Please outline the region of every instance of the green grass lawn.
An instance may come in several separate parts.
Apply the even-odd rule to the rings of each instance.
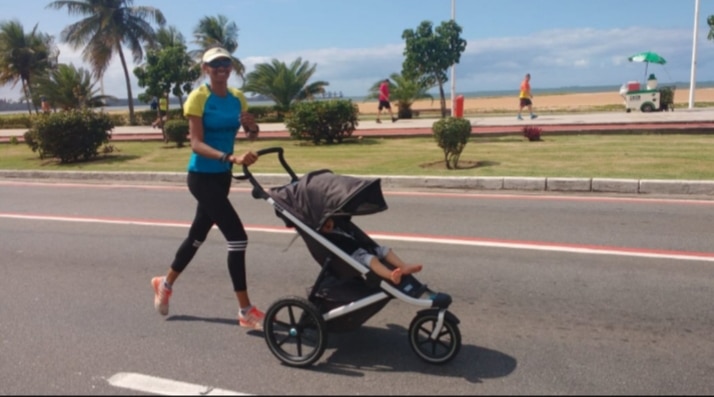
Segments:
[[[370,138],[347,140],[341,144],[316,146],[291,140],[260,140],[253,142],[237,141],[236,151],[277,146],[283,146],[286,160],[297,174],[327,167],[336,173],[361,175],[448,176],[521,176],[552,177],[595,177],[614,178],[714,180],[714,133],[697,134],[597,134],[544,136],[541,142],[530,142],[521,136],[491,137],[472,137],[460,157],[458,170],[449,170],[445,168],[443,152],[432,138]],[[64,165],[51,158],[42,160],[24,144],[0,144],[0,169],[11,170],[147,171],[162,172],[184,172],[191,152],[189,147],[178,148],[174,145],[161,142],[131,142],[118,141],[110,143],[114,151],[101,155],[94,161]],[[284,173],[275,155],[267,155],[250,168],[253,173]]]

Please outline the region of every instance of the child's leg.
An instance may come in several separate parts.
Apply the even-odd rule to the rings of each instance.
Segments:
[[[396,267],[397,269],[401,270],[401,274],[409,274],[416,273],[422,270],[422,264],[408,264],[404,262],[395,254],[393,250],[390,249],[385,257],[386,262]]]
[[[370,264],[370,269],[382,278],[389,280],[396,284],[400,283],[401,277],[401,269],[396,269],[392,270],[382,264],[377,257],[372,257]],[[397,272],[397,282],[394,278],[395,272]]]
[[[370,269],[383,278],[391,281],[395,284],[399,284],[403,275],[419,272],[422,268],[422,265],[407,265],[402,263],[394,269],[389,268],[383,264],[374,256],[370,263]]]

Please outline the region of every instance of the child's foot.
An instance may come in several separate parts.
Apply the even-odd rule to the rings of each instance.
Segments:
[[[376,123],[381,123],[381,120],[380,119],[376,119]]]
[[[398,268],[398,269],[393,270],[390,276],[390,280],[391,280],[393,284],[397,285],[400,284],[402,275],[402,270]]]
[[[392,117],[392,121],[395,122],[398,120],[396,117]]]
[[[402,274],[410,274],[420,272],[422,269],[422,265],[409,265],[402,268]]]
[[[531,114],[530,117],[532,119],[534,119],[538,117],[537,115],[533,114]]]
[[[517,118],[519,120],[523,120],[522,116],[520,115],[518,115]]]

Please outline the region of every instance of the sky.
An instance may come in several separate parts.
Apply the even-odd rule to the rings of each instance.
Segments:
[[[456,21],[462,28],[462,38],[467,41],[466,49],[454,70],[456,94],[511,90],[516,94],[525,73],[531,73],[531,84],[534,90],[582,86],[619,86],[628,81],[645,81],[645,70],[656,75],[660,84],[690,82],[693,55],[695,0],[337,0],[203,0],[199,2],[183,0],[133,0],[133,6],[153,6],[163,11],[168,26],[174,26],[183,34],[189,50],[195,49],[193,31],[202,17],[224,15],[238,26],[238,48],[234,54],[244,63],[247,72],[253,71],[255,65],[276,59],[289,64],[299,57],[317,66],[311,81],[321,80],[330,83],[326,90],[352,97],[366,96],[371,85],[400,71],[404,56],[403,30],[416,28],[423,21],[430,21],[435,27],[452,18],[452,3]],[[27,33],[37,24],[37,30],[55,36],[60,49],[59,61],[88,69],[81,56],[82,49],[71,48],[59,40],[61,30],[83,17],[69,15],[65,9],[58,10],[46,8],[51,0],[0,0],[0,21],[19,20]],[[697,37],[696,82],[714,82],[714,42],[707,39],[709,29],[707,17],[714,14],[714,0],[700,0]],[[126,99],[126,85],[119,59],[115,57],[103,80],[105,94]],[[655,51],[668,61],[665,65],[633,63],[626,58],[642,51]],[[21,94],[21,85],[0,87],[0,98],[17,100]],[[142,91],[131,73],[134,96]],[[230,84],[240,88],[242,81],[233,76]],[[448,96],[451,89],[450,81],[444,88]]]

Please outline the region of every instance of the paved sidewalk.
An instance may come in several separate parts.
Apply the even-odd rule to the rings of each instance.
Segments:
[[[496,116],[468,117],[472,125],[473,134],[520,134],[523,127],[530,125],[541,127],[544,135],[568,133],[622,131],[681,131],[710,129],[714,130],[714,108],[689,109],[667,112],[640,113],[613,112],[584,113],[551,115],[542,115],[533,120],[517,120],[515,116]],[[353,136],[379,136],[390,137],[432,135],[431,127],[437,119],[429,118],[417,118],[415,119],[401,119],[394,123],[384,122],[379,124],[374,121],[360,121]],[[161,139],[160,131],[149,126],[120,126],[112,130],[112,139],[121,140],[150,140]],[[265,139],[276,138],[288,138],[289,134],[284,123],[261,123],[261,137]],[[12,137],[22,138],[26,129],[0,129],[0,142],[7,142]]]

